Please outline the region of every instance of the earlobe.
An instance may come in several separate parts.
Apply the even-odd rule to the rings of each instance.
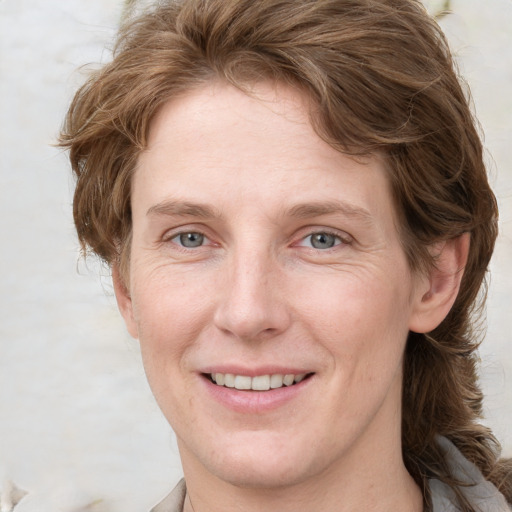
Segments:
[[[421,278],[415,293],[413,312],[411,316],[409,328],[412,332],[426,333],[435,329],[447,316],[457,297],[469,253],[470,237],[469,232],[433,246],[432,253],[435,263],[429,275]]]
[[[120,274],[119,266],[115,263],[112,267],[112,277],[114,290],[119,310],[124,319],[128,331],[133,338],[138,339],[138,331],[133,312],[133,305],[130,293],[128,288]]]

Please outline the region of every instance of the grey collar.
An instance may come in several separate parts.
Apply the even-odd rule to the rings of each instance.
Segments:
[[[512,508],[507,504],[504,497],[493,484],[485,479],[478,468],[464,457],[454,444],[444,437],[438,437],[437,441],[444,453],[451,473],[455,478],[468,485],[459,487],[461,491],[475,509],[476,512],[510,512]],[[432,500],[433,512],[460,512],[453,490],[446,484],[436,479],[430,479],[429,484]]]

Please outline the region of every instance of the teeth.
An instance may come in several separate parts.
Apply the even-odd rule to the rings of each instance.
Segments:
[[[237,375],[235,378],[235,383],[234,387],[237,389],[242,390],[247,390],[251,389],[251,381],[252,381],[251,377],[247,376],[243,376]]]
[[[258,376],[251,379],[252,380],[251,385],[251,389],[261,391],[265,391],[270,389],[270,376],[268,375],[264,375],[262,376]]]
[[[289,386],[293,384],[295,376],[292,374],[288,374],[284,376],[283,382],[285,386]]]
[[[235,387],[235,376],[232,374],[225,374],[224,377],[224,384],[226,387],[233,388]],[[218,375],[220,374],[215,374]]]
[[[277,374],[270,376],[270,388],[272,389],[279,388],[283,386],[283,375]]]
[[[288,374],[284,375],[280,374],[264,375],[252,377],[241,375],[214,373],[210,375],[212,379],[217,385],[240,390],[245,390],[266,391],[270,389],[276,389],[285,386],[290,386],[295,383],[299,383],[304,379],[307,374]]]

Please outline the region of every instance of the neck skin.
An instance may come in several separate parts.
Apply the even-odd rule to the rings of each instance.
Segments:
[[[405,468],[402,456],[400,424],[402,412],[392,404],[395,420],[393,429],[384,430],[378,416],[389,417],[391,404],[402,403],[395,400],[386,400],[374,419],[365,431],[337,463],[327,468],[321,473],[290,486],[270,488],[240,488],[220,479],[206,469],[187,448],[178,440],[187,487],[187,498],[185,502],[184,512],[254,512],[264,510],[278,510],[282,512],[294,512],[298,510],[321,510],[325,512],[352,512],[362,510],[366,512],[423,512],[423,497],[421,491]]]

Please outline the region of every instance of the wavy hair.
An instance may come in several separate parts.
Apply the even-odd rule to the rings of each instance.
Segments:
[[[429,334],[410,333],[405,353],[402,419],[403,458],[409,471],[424,490],[428,478],[436,478],[452,486],[463,511],[474,511],[461,493],[434,438],[443,434],[512,502],[512,461],[498,460],[499,446],[489,429],[481,425],[482,396],[477,377],[477,349],[480,341],[479,316],[485,297],[485,277],[497,234],[497,203],[488,183],[481,142],[467,95],[457,75],[453,59],[442,32],[418,0],[179,0],[163,2],[121,28],[112,61],[94,74],[74,96],[59,143],[70,150],[71,164],[77,179],[74,201],[74,219],[82,248],[96,253],[109,264],[118,263],[126,276],[131,233],[130,187],[137,156],[146,147],[150,123],[164,102],[212,80],[224,80],[245,91],[260,80],[275,80],[298,88],[312,100],[311,123],[319,135],[336,149],[352,155],[379,153],[384,156],[400,222],[401,239],[412,270],[425,273],[435,264],[428,250],[433,243],[471,233],[469,256],[457,300],[445,320]]]

